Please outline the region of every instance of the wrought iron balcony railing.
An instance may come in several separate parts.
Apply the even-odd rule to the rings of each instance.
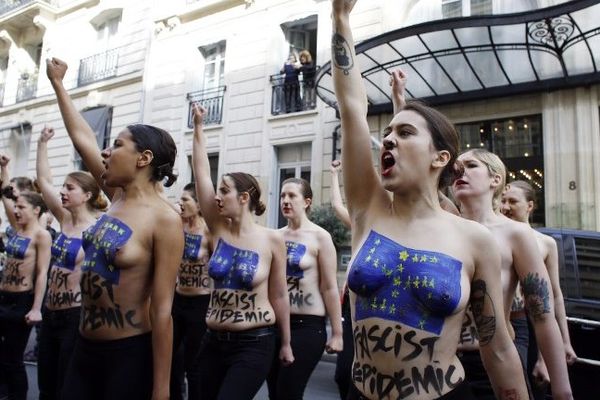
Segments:
[[[23,74],[19,80],[17,85],[16,102],[20,102],[28,100],[33,98],[36,96],[37,88],[38,78],[37,74]]]
[[[119,55],[119,48],[115,48],[80,60],[80,65],[78,79],[78,86],[86,85],[90,83],[99,81],[116,76],[117,74]]]
[[[207,112],[204,118],[204,125],[213,125],[222,123],[223,107],[223,102],[226,86],[220,86],[220,87],[189,93],[186,95],[189,102],[188,117],[188,127],[193,129],[193,121],[192,104],[197,103],[201,104],[207,111]]]
[[[1,16],[12,11],[25,6],[29,4],[37,2],[41,2],[49,4],[54,4],[54,0],[2,0],[0,3],[0,16]]]
[[[270,76],[270,81],[272,85],[272,94],[271,111],[272,115],[277,115],[296,112],[311,110],[316,108],[316,94],[314,78],[305,80],[301,73],[297,82],[285,82],[285,74],[276,74]]]
[[[4,83],[0,83],[0,106],[3,106],[4,93],[5,85]]]

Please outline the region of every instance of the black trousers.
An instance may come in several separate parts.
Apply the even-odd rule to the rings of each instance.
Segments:
[[[33,304],[34,296],[32,292],[12,292],[0,291],[0,381],[5,385],[10,400],[26,400],[28,387],[27,377],[23,361],[23,355],[30,333],[32,327],[26,324],[24,317],[30,311]]]
[[[270,400],[302,400],[307,383],[312,373],[323,354],[327,337],[325,325],[325,317],[321,316],[292,314],[290,318],[291,336],[291,345],[295,360],[293,364],[286,367],[282,366],[277,356],[274,357],[273,364],[267,380]]]
[[[343,351],[337,354],[335,374],[335,381],[337,385],[341,400],[347,399],[349,389],[352,385],[352,380],[351,373],[354,355],[354,344],[352,328],[351,313],[348,291],[346,291],[342,303],[342,314],[343,320],[342,324],[343,332]]]
[[[74,349],[77,336],[81,309],[79,306],[67,309],[54,311],[48,310],[44,310],[39,339],[38,360],[38,376],[39,400],[55,400],[60,399],[66,371]]]
[[[66,385],[63,386],[62,395],[62,400],[149,400],[152,395],[153,378],[152,337],[151,333],[144,334],[115,340],[101,341],[92,341],[78,335],[70,364],[65,379]]]
[[[196,360],[200,351],[201,342],[206,330],[206,315],[210,300],[210,295],[186,296],[175,293],[172,312],[173,324],[173,359],[171,373],[170,395],[171,400],[183,400],[184,375],[188,380],[188,400],[197,400],[201,398],[197,390],[198,386],[198,372],[192,369],[199,366]]]
[[[237,332],[216,332],[208,330],[204,337],[200,354],[198,358],[200,377],[199,382],[203,400],[252,400],[267,377],[275,350],[275,343],[274,326],[260,328]]]
[[[451,391],[437,398],[437,400],[476,400],[480,398],[474,396],[470,389],[468,384],[464,381]],[[369,400],[363,396],[359,390],[352,384],[350,390],[346,400]]]

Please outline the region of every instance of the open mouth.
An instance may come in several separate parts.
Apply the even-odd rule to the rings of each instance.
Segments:
[[[454,186],[460,186],[469,184],[464,180],[462,179],[457,179],[454,183]]]
[[[395,160],[393,156],[390,152],[384,152],[382,155],[381,159],[381,163],[382,175],[384,176],[388,176],[391,172],[392,169],[395,164]]]

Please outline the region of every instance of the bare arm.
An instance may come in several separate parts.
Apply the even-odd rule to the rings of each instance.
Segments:
[[[68,67],[66,63],[56,58],[47,59],[47,75],[56,94],[58,104],[65,126],[74,146],[81,156],[84,163],[109,199],[113,199],[116,189],[105,186],[101,176],[105,170],[100,153],[95,134],[89,125],[77,110],[63,84],[63,80]]]
[[[192,166],[194,174],[196,193],[201,212],[211,233],[215,236],[219,236],[219,230],[225,226],[225,221],[219,214],[217,205],[215,201],[215,192],[210,174],[210,166],[206,148],[205,138],[203,132],[203,118],[206,113],[206,109],[200,105],[194,104],[193,109],[194,133],[193,137],[192,158]]]
[[[470,302],[474,320],[478,331],[480,351],[483,363],[488,374],[497,398],[502,399],[528,399],[528,394],[522,368],[517,351],[509,335],[504,317],[500,273],[500,255],[490,232],[482,232],[474,245],[476,254],[475,261],[475,271],[472,279]]]
[[[9,186],[10,182],[10,178],[8,170],[8,164],[10,160],[9,156],[4,155],[0,155],[0,171],[1,189],[3,190]],[[16,219],[14,213],[14,206],[15,208],[14,200],[2,195],[2,200],[9,223],[12,227],[16,229]]]
[[[52,128],[45,127],[42,131],[38,140],[36,159],[36,167],[37,183],[45,202],[47,206],[62,227],[64,219],[68,213],[63,207],[58,197],[53,188],[51,170],[48,159],[48,142],[54,135],[54,129]]]
[[[392,93],[393,111],[394,115],[402,110],[406,104],[405,96],[404,92],[407,80],[406,74],[401,70],[399,69],[392,72],[390,76],[390,84],[392,88]]]
[[[524,296],[525,306],[534,328],[538,345],[547,366],[552,385],[552,394],[555,399],[572,399],[562,339],[558,325],[554,316],[553,293],[549,278],[533,232],[523,224],[522,229],[516,229],[511,240],[513,248],[513,260],[515,269],[519,277]]]
[[[183,227],[181,218],[169,209],[164,211],[164,215],[157,221],[153,241],[154,272],[152,286],[150,313],[152,328],[153,369],[153,400],[163,399],[169,399],[169,387],[173,336],[173,330],[171,314],[176,278],[184,247]]]
[[[290,365],[294,360],[291,347],[290,318],[290,309],[286,275],[286,262],[287,252],[284,240],[280,233],[273,231],[269,233],[271,236],[272,256],[269,276],[268,293],[269,300],[273,308],[280,333],[281,341],[281,347],[279,351],[279,358],[283,365]]]
[[[42,228],[36,235],[36,252],[35,273],[34,296],[33,304],[31,310],[25,315],[25,319],[28,324],[34,324],[42,321],[41,309],[45,293],[47,283],[48,271],[51,254],[50,247],[51,249],[52,240],[49,232]]]
[[[559,272],[558,253],[556,242],[550,237],[544,237],[544,243],[548,250],[548,254],[545,260],[545,264],[548,272],[554,296],[555,317],[558,323],[564,345],[567,364],[572,365],[577,358],[576,354],[571,344],[567,321],[563,295],[560,286]]]
[[[321,245],[319,250],[318,257],[320,292],[323,299],[332,328],[332,335],[326,346],[326,351],[330,353],[342,351],[343,345],[341,306],[339,299],[339,291],[337,283],[337,253],[330,234],[326,232],[319,232],[319,241]]]
[[[345,226],[349,229],[351,228],[351,224],[350,217],[348,211],[344,205],[342,199],[340,187],[339,182],[339,172],[341,168],[341,162],[338,160],[334,160],[331,165],[330,172],[331,170],[331,204],[335,214],[342,223]]]
[[[350,26],[349,14],[357,0],[332,0],[333,10],[332,18],[333,22],[332,51],[332,69],[334,88],[340,115],[343,139],[342,154],[342,161],[346,172],[344,176],[344,185],[348,207],[351,218],[355,218],[356,213],[366,210],[373,199],[375,193],[380,192],[385,196],[387,195],[381,186],[372,161],[370,132],[367,122],[367,101],[365,89],[356,61],[353,37]]]

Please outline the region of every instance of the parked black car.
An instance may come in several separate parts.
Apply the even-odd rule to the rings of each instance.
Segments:
[[[600,232],[565,229],[547,228],[538,228],[539,231],[552,237],[556,240],[558,247],[560,282],[565,302],[566,313],[569,321],[569,329],[572,345],[579,358],[600,362]],[[569,372],[574,398],[578,400],[595,399],[600,398],[600,365],[593,365],[578,362],[569,368]]]

